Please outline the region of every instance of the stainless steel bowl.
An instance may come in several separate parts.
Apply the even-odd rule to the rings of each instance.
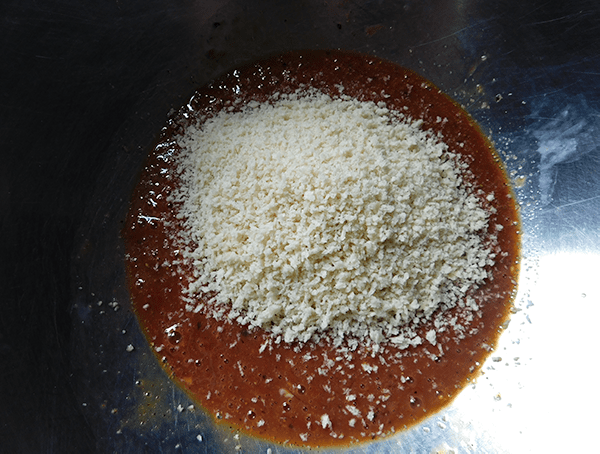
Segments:
[[[508,170],[521,208],[523,231],[523,262],[514,314],[477,382],[466,388],[450,407],[408,430],[384,440],[334,452],[373,453],[468,453],[581,452],[596,446],[593,415],[599,399],[595,390],[593,351],[597,321],[600,317],[600,287],[597,276],[600,265],[600,67],[600,7],[591,2],[383,1],[284,2],[269,0],[115,2],[110,5],[83,5],[73,0],[55,1],[52,10],[24,3],[7,7],[5,53],[19,62],[11,81],[23,80],[4,104],[14,129],[2,130],[12,153],[8,160],[19,172],[5,171],[2,201],[10,216],[3,228],[6,245],[15,238],[56,241],[58,246],[31,250],[45,265],[38,271],[45,291],[28,291],[27,260],[18,257],[11,296],[17,321],[32,307],[46,315],[25,331],[35,341],[19,348],[9,328],[0,340],[8,362],[44,360],[45,367],[14,366],[31,374],[28,380],[5,379],[31,410],[35,408],[33,376],[39,379],[46,397],[36,438],[24,440],[26,416],[18,416],[18,399],[13,397],[0,416],[17,415],[0,439],[7,446],[44,448],[30,452],[64,452],[82,445],[99,452],[300,453],[304,450],[273,445],[217,426],[169,379],[150,350],[131,311],[125,278],[120,232],[136,177],[170,110],[184,104],[194,89],[225,71],[259,58],[293,49],[338,48],[373,54],[417,71],[463,105],[494,142]],[[43,210],[46,228],[27,224],[28,206]],[[56,367],[43,339],[34,336],[35,328],[48,335],[51,348],[62,351]],[[36,139],[27,136],[27,117],[47,135]],[[53,389],[63,401],[48,404]],[[48,309],[44,294],[56,302]],[[57,251],[62,261],[51,267]],[[72,258],[63,252],[73,246]],[[68,305],[72,324],[65,316]],[[23,136],[14,141],[14,130]]]

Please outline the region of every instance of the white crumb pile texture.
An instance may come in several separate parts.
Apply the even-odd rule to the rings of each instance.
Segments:
[[[185,233],[189,239],[188,258],[194,265],[193,282],[187,290],[189,296],[210,295],[209,303],[197,303],[192,310],[205,310],[216,318],[226,315],[244,325],[264,328],[280,341],[315,341],[327,337],[339,346],[347,336],[376,343],[389,339],[405,346],[422,342],[403,338],[403,329],[416,321],[429,319],[436,309],[455,307],[472,287],[479,285],[489,276],[485,267],[493,265],[493,255],[482,238],[487,228],[489,215],[463,180],[467,168],[436,135],[421,129],[421,124],[387,109],[383,103],[362,102],[346,96],[332,97],[313,90],[277,96],[268,103],[250,102],[239,111],[224,111],[191,127],[180,137],[182,184],[172,199],[180,204]]]

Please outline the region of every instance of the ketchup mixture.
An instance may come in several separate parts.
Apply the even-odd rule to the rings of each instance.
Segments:
[[[369,56],[338,51],[291,52],[232,72],[197,92],[187,106],[165,127],[145,167],[133,196],[124,235],[133,308],[149,341],[168,373],[218,421],[249,434],[278,443],[308,446],[341,446],[379,438],[411,426],[447,405],[475,375],[491,351],[507,319],[516,287],[519,254],[518,215],[513,196],[497,154],[478,128],[460,107],[421,77],[394,64]],[[473,174],[467,178],[474,188],[496,195],[491,203],[482,199],[483,206],[493,206],[489,220],[490,232],[497,236],[499,250],[489,280],[472,294],[479,306],[464,336],[451,329],[437,335],[438,345],[424,344],[402,350],[390,343],[383,343],[377,352],[367,345],[345,355],[326,343],[299,345],[280,343],[265,347],[268,333],[185,310],[183,290],[188,284],[191,271],[180,259],[178,207],[166,199],[179,184],[175,158],[180,150],[175,140],[193,116],[209,116],[238,100],[242,104],[250,100],[265,101],[276,92],[289,93],[303,87],[312,87],[335,96],[335,84],[343,84],[345,94],[363,101],[385,102],[388,108],[423,121],[423,128],[440,134],[450,151],[461,155]],[[447,317],[461,316],[461,307],[450,310]],[[421,337],[434,326],[428,322],[421,327]]]

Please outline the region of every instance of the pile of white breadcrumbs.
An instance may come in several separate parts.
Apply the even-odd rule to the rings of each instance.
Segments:
[[[204,310],[214,317],[228,316],[241,324],[266,329],[277,342],[316,341],[326,338],[341,346],[345,338],[355,348],[360,340],[375,344],[388,340],[402,347],[422,343],[413,328],[420,322],[430,319],[438,308],[444,310],[458,305],[478,307],[466,294],[489,277],[486,268],[494,264],[490,243],[483,240],[487,230],[489,215],[464,179],[468,167],[435,135],[421,129],[421,124],[387,109],[383,103],[361,102],[346,96],[333,98],[313,90],[275,96],[269,103],[250,102],[240,110],[226,110],[189,128],[177,141],[183,150],[178,164],[182,174],[182,185],[172,199],[179,203],[189,245],[187,259],[193,261],[195,273],[188,291],[190,312]],[[436,332],[429,332],[426,338],[435,345]],[[211,295],[207,302],[201,302],[200,294]]]

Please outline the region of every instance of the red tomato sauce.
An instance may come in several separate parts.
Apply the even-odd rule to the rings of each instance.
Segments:
[[[476,377],[481,365],[493,348],[508,317],[518,278],[519,240],[519,220],[514,198],[498,156],[476,125],[460,107],[423,78],[392,63],[368,56],[338,51],[291,52],[232,72],[197,92],[185,110],[167,124],[149,158],[133,195],[124,234],[131,298],[140,324],[166,370],[215,420],[249,434],[278,443],[308,446],[341,446],[376,439],[410,427],[446,406],[468,382]],[[472,294],[480,306],[463,339],[451,329],[437,336],[443,352],[425,341],[422,345],[401,350],[392,344],[383,344],[379,353],[361,347],[346,358],[325,342],[301,346],[282,344],[261,350],[269,335],[258,329],[252,329],[227,321],[217,321],[202,313],[186,312],[182,292],[189,282],[190,270],[184,265],[174,265],[180,255],[176,234],[181,227],[176,207],[166,199],[179,183],[174,158],[180,150],[175,140],[192,115],[215,113],[236,99],[265,101],[275,92],[291,92],[306,85],[336,95],[335,84],[343,84],[345,94],[366,101],[385,102],[388,107],[423,121],[423,128],[439,133],[452,152],[460,153],[471,169],[471,183],[486,194],[493,192],[496,198],[490,202],[482,198],[482,204],[496,208],[490,215],[490,234],[498,223],[504,227],[496,233],[500,250],[488,281]],[[454,308],[447,316],[461,315],[466,309]],[[423,324],[420,334],[423,339],[432,323]]]

